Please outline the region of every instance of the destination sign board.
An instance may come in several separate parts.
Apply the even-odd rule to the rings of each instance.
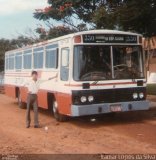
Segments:
[[[137,43],[137,36],[135,35],[128,35],[112,34],[86,34],[88,35],[83,35],[83,42],[86,43]]]

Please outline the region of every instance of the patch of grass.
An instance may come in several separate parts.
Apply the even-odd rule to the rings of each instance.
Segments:
[[[156,95],[156,84],[147,84],[147,94],[150,95]]]

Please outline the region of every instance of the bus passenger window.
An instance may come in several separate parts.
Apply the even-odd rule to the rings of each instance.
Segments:
[[[69,48],[64,48],[63,50],[62,48],[61,57],[61,80],[66,81],[68,81],[69,75]]]
[[[34,67],[35,69],[39,69],[43,68],[43,58],[44,60],[43,55],[44,52],[43,47],[39,47],[41,48],[35,48],[34,51]]]
[[[23,56],[24,58],[23,62],[24,60],[23,64],[24,62],[24,67],[23,65],[24,69],[31,69],[32,67],[32,50],[27,50],[25,51],[24,52],[24,56]]]
[[[15,60],[15,69],[20,70],[18,69],[22,69],[22,52],[20,53],[16,53]]]
[[[14,54],[10,54],[12,55],[9,55],[9,70],[14,70],[14,62],[15,62],[14,58]]]
[[[51,68],[56,69],[58,66],[58,48],[54,48],[56,49],[47,49],[46,52],[46,63],[45,64],[46,68]]]

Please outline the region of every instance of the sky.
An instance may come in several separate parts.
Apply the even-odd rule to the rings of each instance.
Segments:
[[[16,38],[17,36],[27,34],[29,29],[35,30],[34,29],[40,24],[42,24],[42,22],[33,18],[33,13],[35,10],[36,9],[41,9],[47,6],[47,0],[0,0],[0,38],[4,38],[9,39]]]

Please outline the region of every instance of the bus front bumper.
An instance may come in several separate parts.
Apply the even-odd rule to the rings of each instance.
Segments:
[[[77,116],[92,115],[97,114],[110,113],[115,111],[113,110],[112,112],[112,106],[114,107],[116,106],[120,108],[122,110],[118,110],[114,112],[124,112],[131,111],[144,110],[148,110],[149,108],[149,101],[145,100],[146,101],[138,101],[126,102],[110,103],[95,104],[85,105],[72,105],[71,108],[71,116],[75,117]]]

